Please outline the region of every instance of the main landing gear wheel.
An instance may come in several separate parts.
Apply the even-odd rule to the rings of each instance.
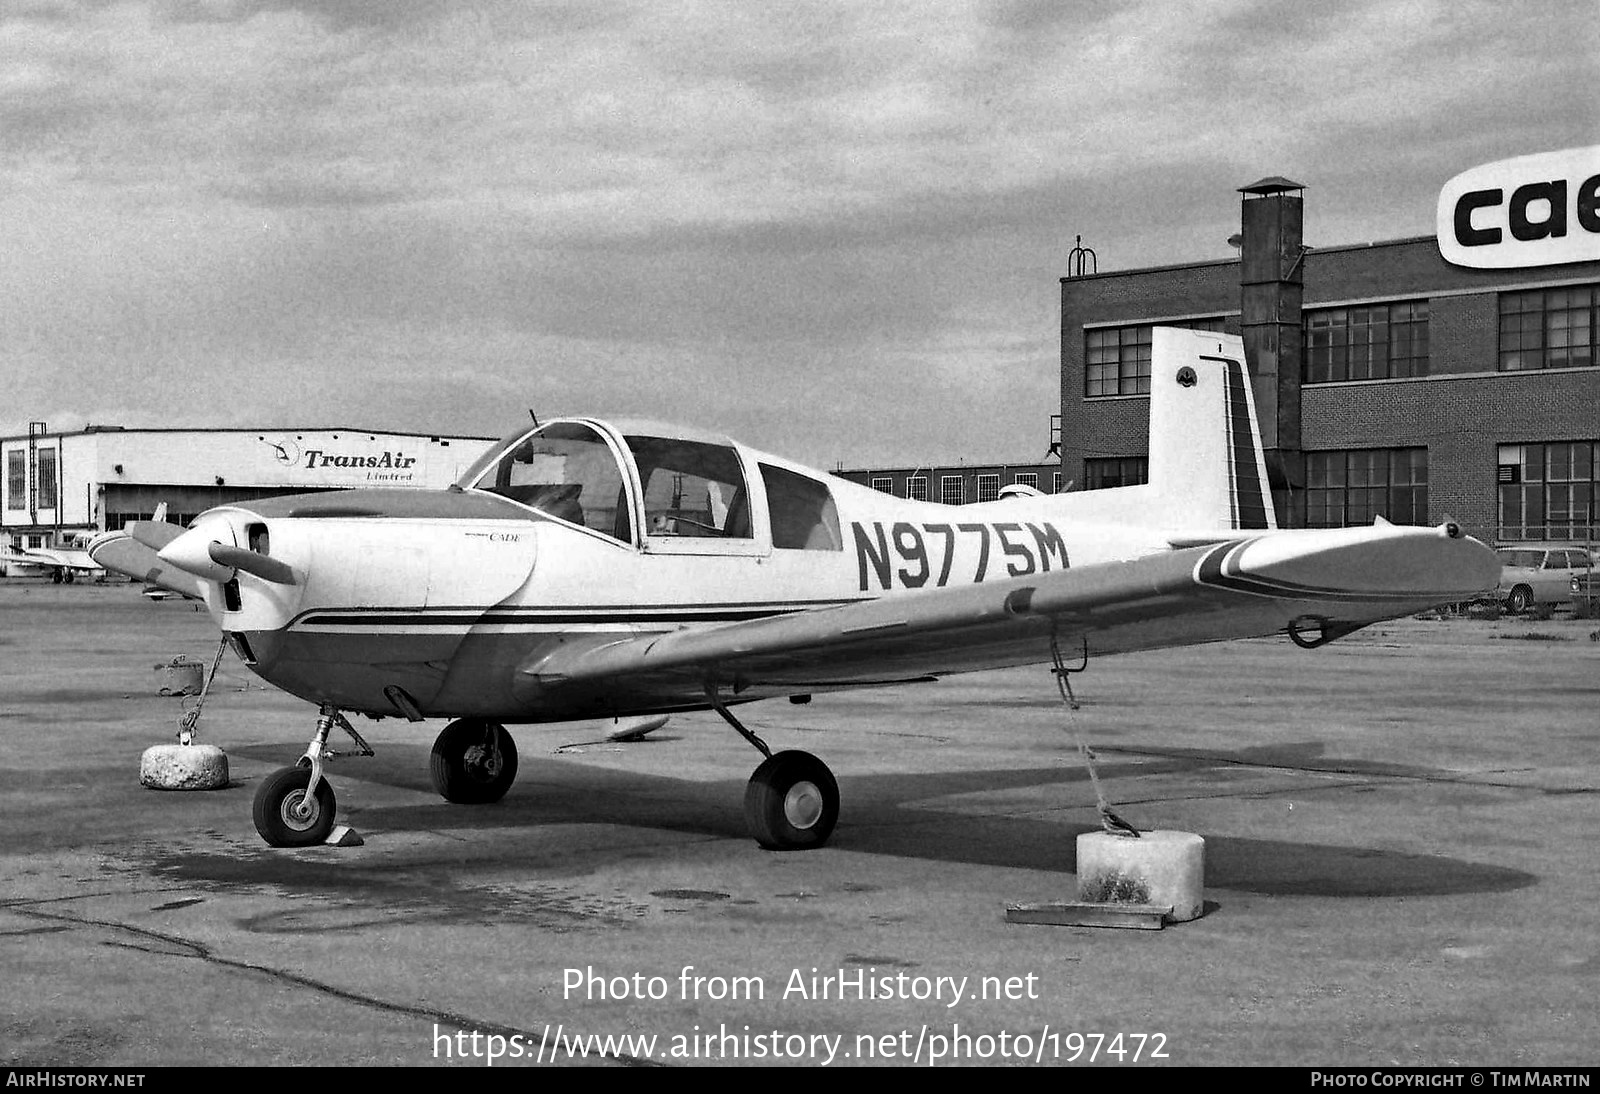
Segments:
[[[790,750],[772,755],[760,765],[750,779],[745,796],[746,819],[753,834],[762,847],[773,850],[792,850],[819,847],[827,841],[838,819],[840,801],[836,780],[826,765],[810,753]]]
[[[518,764],[516,747],[510,734],[498,723],[476,718],[466,718],[449,723],[436,739],[430,759],[430,772],[435,790],[448,801],[467,804],[485,804],[499,801],[514,782]]]
[[[326,840],[333,827],[336,814],[336,797],[326,779],[319,780],[314,793],[307,797],[306,790],[313,774],[309,765],[278,769],[267,777],[258,789],[253,801],[253,819],[258,832],[268,845],[276,847],[299,847],[320,844]]]

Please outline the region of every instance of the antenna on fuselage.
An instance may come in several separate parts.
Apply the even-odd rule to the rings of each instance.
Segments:
[[[540,423],[533,409],[529,408],[530,417],[536,428],[540,428]]]

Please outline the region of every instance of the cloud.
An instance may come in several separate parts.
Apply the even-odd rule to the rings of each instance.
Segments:
[[[1281,173],[1308,184],[1308,238],[1323,245],[1429,232],[1437,186],[1473,162],[1593,140],[1597,30],[1577,6],[1436,2],[1055,4],[1041,0],[857,5],[192,1],[10,4],[0,7],[0,292],[0,333],[20,404],[142,407],[218,425],[334,420],[354,426],[499,432],[508,405],[654,414],[794,444],[803,458],[1009,457],[1042,449],[1056,392],[1058,278],[1078,234],[1108,269],[1230,256],[1240,184]]]

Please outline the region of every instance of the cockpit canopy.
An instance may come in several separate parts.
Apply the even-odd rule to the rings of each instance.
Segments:
[[[650,542],[660,545],[717,540],[716,550],[743,553],[739,545],[757,546],[755,508],[740,448],[725,439],[640,427],[615,429],[584,420],[560,420],[506,437],[471,466],[458,483],[459,488],[492,492],[554,517],[627,543]],[[827,484],[775,464],[757,461],[771,532],[771,546],[782,549],[842,550],[837,512]]]

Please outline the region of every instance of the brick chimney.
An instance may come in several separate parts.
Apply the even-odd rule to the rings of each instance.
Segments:
[[[1301,446],[1301,416],[1303,264],[1303,185],[1275,175],[1241,188],[1241,332],[1256,405],[1279,527],[1301,527],[1305,524],[1304,458]]]

